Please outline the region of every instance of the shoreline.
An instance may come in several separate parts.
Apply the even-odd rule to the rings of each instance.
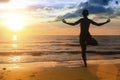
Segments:
[[[28,52],[0,52],[0,56],[4,56],[15,55],[15,56],[20,55],[29,55],[34,56],[47,55],[50,53],[52,53],[49,55],[56,54],[60,54],[58,53],[66,54],[64,53],[69,54],[80,54],[83,52],[79,51],[30,51],[32,52],[26,51]],[[118,47],[118,50],[114,51],[98,51],[94,50],[96,51],[90,50],[89,50],[85,53],[89,55],[89,54],[100,55],[111,55],[120,54],[120,51]]]
[[[4,66],[7,68],[11,67],[10,66],[11,64],[11,66],[15,64],[18,65],[22,65],[22,67],[26,67],[34,65],[37,67],[42,68],[50,68],[65,67],[79,67],[84,66],[84,64],[82,60],[78,60],[74,61],[50,61],[36,62],[18,62],[14,63],[16,62],[10,63],[1,63],[0,66],[1,69],[3,65]],[[87,60],[88,65],[113,65],[120,64],[120,59],[112,59],[108,60]]]
[[[49,63],[49,64],[53,64],[53,63],[59,64],[60,63],[62,66],[63,64],[67,66],[68,65],[71,64],[72,65],[76,64],[76,65],[82,65],[83,64],[83,60],[82,59],[76,59],[76,60],[64,60],[64,61],[63,60],[46,60],[46,61],[45,60],[44,61],[42,60],[42,61],[18,61],[18,62],[16,61],[14,62],[14,59],[13,58],[14,58],[14,56],[12,56],[13,58],[10,59],[13,59],[13,61],[0,62],[0,65],[4,65],[4,64],[34,64],[34,63],[43,64],[44,62],[45,64]],[[95,56],[96,58],[93,57],[93,59],[91,59],[92,57],[87,59],[87,62],[88,64],[120,64],[120,59],[115,57],[115,58],[108,58],[106,57],[106,59],[101,57],[101,59],[97,59],[97,58],[100,58],[100,56]],[[18,55],[17,57],[19,57]],[[16,57],[16,56],[15,56]],[[19,60],[19,59],[18,59]]]

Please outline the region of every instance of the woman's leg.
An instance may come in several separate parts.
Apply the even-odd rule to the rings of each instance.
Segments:
[[[84,62],[85,67],[87,67],[87,63],[86,59],[87,61],[86,56],[86,45],[83,45],[81,46],[82,50],[82,58]]]
[[[82,57],[85,67],[87,67],[87,62],[86,59],[87,61],[86,56],[86,45],[85,40],[80,40],[81,47],[82,53]]]

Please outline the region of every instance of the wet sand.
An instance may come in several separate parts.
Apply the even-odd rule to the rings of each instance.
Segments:
[[[88,62],[89,64],[87,68],[83,67],[82,63],[80,66],[67,66],[57,65],[62,63],[50,62],[41,63],[39,62],[31,63],[27,63],[11,64],[0,64],[0,80],[120,80],[120,64],[118,59],[117,61],[119,62],[115,63],[114,64],[111,60],[109,63],[106,61],[104,61],[106,63],[102,63],[104,62],[102,61],[97,61],[97,63],[94,63],[94,60]]]

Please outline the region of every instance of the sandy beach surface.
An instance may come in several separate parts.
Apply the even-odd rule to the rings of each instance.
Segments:
[[[99,61],[92,60],[88,61],[88,66],[86,69],[81,62],[80,64],[75,66],[70,66],[72,65],[68,63],[54,62],[41,62],[25,63],[9,64],[0,64],[0,80],[120,80],[120,60],[118,59],[114,60],[97,60]],[[71,63],[73,63],[72,61]]]

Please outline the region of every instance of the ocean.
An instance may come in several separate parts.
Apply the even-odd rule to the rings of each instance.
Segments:
[[[0,42],[0,64],[13,63],[24,63],[41,62],[69,62],[76,61],[80,62],[82,61],[81,56],[81,50],[79,42],[79,36],[73,35],[66,35],[42,36],[19,36],[15,35],[14,34],[13,39],[1,39]],[[97,46],[88,46],[87,49],[87,59],[90,60],[107,60],[120,59],[120,36],[92,36],[98,41],[99,45]]]

